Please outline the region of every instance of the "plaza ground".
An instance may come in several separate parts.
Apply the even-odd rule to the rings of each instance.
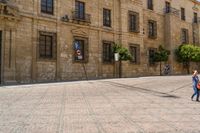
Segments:
[[[193,92],[191,80],[191,76],[157,76],[155,77],[148,77],[130,78],[82,81],[41,84],[9,86],[4,86],[0,87],[0,133],[176,133],[200,133],[200,102],[192,101],[190,98]]]

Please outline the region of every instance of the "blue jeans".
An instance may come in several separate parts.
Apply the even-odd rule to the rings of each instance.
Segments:
[[[198,102],[199,98],[199,91],[196,86],[197,85],[193,85],[194,94],[193,94],[191,98],[193,99],[193,97],[197,95],[196,99]]]

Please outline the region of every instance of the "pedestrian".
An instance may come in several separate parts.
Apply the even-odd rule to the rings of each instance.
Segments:
[[[191,100],[193,100],[193,98],[196,94],[196,101],[199,101],[199,88],[198,90],[197,85],[199,81],[198,75],[196,74],[198,74],[197,70],[195,70],[193,71],[192,80],[194,93],[191,97]]]

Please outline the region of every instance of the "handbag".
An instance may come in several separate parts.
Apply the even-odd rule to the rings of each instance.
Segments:
[[[199,89],[200,91],[200,82],[198,83],[197,84],[197,89]]]

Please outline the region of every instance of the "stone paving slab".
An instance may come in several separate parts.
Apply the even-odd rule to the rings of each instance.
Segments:
[[[191,101],[190,98],[193,92],[191,84],[191,76],[157,76],[155,77],[125,78],[119,79],[108,79],[102,80],[67,82],[43,84],[4,86],[0,87],[0,133],[200,133],[200,102]]]

